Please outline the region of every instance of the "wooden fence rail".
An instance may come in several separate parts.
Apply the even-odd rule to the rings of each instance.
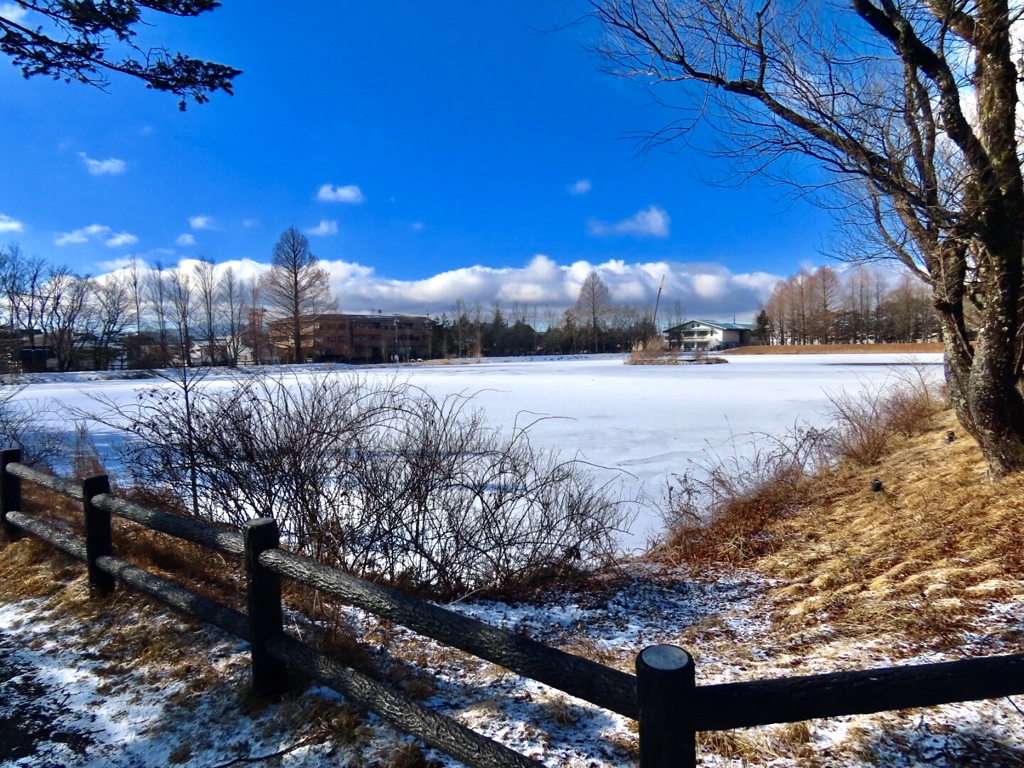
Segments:
[[[111,495],[105,475],[76,482],[21,465],[19,450],[0,451],[0,527],[11,539],[28,532],[87,564],[90,582],[101,593],[121,583],[155,597],[170,606],[250,642],[254,686],[260,694],[277,695],[285,689],[289,669],[310,675],[428,744],[475,768],[535,765],[530,759],[408,699],[383,683],[344,666],[283,633],[280,578],[290,578],[419,633],[614,712],[640,721],[640,768],[688,768],[696,765],[696,733],[994,698],[1024,693],[1024,654],[977,658],[960,661],[696,687],[693,656],[675,646],[650,646],[637,654],[635,677],[333,569],[279,547],[276,522],[271,519],[249,520],[241,533],[145,507]],[[243,560],[247,579],[247,613],[239,612],[113,556],[111,514]],[[27,480],[82,502],[86,533],[85,540],[21,512],[21,480]]]

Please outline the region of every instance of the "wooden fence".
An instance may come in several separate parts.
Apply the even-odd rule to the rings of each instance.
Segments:
[[[193,617],[250,642],[253,688],[262,695],[279,695],[287,687],[289,670],[309,675],[437,749],[474,768],[536,765],[534,761],[413,701],[384,684],[343,665],[283,632],[280,579],[289,578],[364,610],[595,705],[639,721],[641,768],[696,767],[696,733],[1001,697],[1024,693],[1024,654],[971,659],[961,661],[696,687],[693,656],[678,647],[662,645],[646,647],[636,656],[636,677],[358,578],[279,548],[277,522],[269,518],[249,521],[240,532],[228,531],[200,521],[152,509],[111,495],[106,475],[75,482],[20,464],[20,450],[0,451],[0,525],[10,539],[28,532],[86,563],[90,584],[101,593],[109,593],[119,582],[148,594]],[[243,560],[247,584],[247,611],[243,613],[199,595],[114,556],[111,515]],[[82,502],[85,526],[84,540],[21,511],[21,484],[24,479]]]

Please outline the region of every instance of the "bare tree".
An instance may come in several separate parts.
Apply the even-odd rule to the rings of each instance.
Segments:
[[[246,304],[243,286],[236,276],[232,267],[228,266],[224,269],[219,282],[219,291],[224,307],[224,313],[226,321],[226,342],[225,351],[229,366],[233,367],[237,366],[242,349],[242,335],[245,322],[245,310]]]
[[[80,368],[79,355],[91,317],[90,299],[92,290],[92,282],[87,278],[77,276],[65,268],[57,268],[49,272],[40,306],[40,314],[44,344],[52,349],[56,356],[58,369],[63,372]]]
[[[127,269],[128,284],[132,301],[134,305],[134,315],[136,327],[136,334],[141,334],[141,330],[143,318],[143,313],[142,309],[144,284],[142,272],[142,264],[134,254],[130,257]]]
[[[979,442],[994,480],[1024,469],[1024,186],[1019,150],[1024,121],[1016,86],[1021,81],[1015,25],[1019,11],[1005,0],[971,3],[942,0],[853,0],[844,4],[791,0],[751,3],[741,0],[591,0],[593,13],[607,31],[603,51],[618,73],[652,84],[665,83],[682,98],[682,118],[651,138],[664,143],[686,135],[705,117],[717,131],[738,172],[797,181],[789,170],[814,164],[830,189],[854,207],[859,258],[896,258],[929,286],[945,333],[947,381],[959,422]],[[965,314],[970,304],[978,311],[976,337],[968,335]]]
[[[303,358],[303,318],[316,311],[327,309],[332,304],[328,270],[318,266],[317,259],[310,249],[308,239],[294,226],[284,231],[274,248],[271,269],[264,277],[262,288],[264,298],[274,314],[279,318],[288,322],[290,332],[294,362],[301,362]]]
[[[159,342],[159,365],[164,366],[168,365],[171,357],[168,333],[169,301],[169,293],[168,280],[164,273],[161,262],[157,261],[151,271],[146,274],[145,281],[146,302],[153,314],[156,323]]]
[[[261,353],[264,330],[263,320],[265,311],[262,302],[262,295],[261,282],[254,274],[247,282],[245,290],[245,303],[246,323],[250,342],[253,353],[253,359],[256,364],[260,363],[262,359]]]
[[[192,325],[196,308],[193,278],[190,273],[179,267],[170,271],[169,283],[172,313],[172,320],[176,330],[179,353],[178,356],[184,366],[191,366]]]
[[[94,294],[96,305],[96,366],[102,369],[108,368],[120,344],[126,328],[136,319],[134,314],[136,303],[130,275],[117,273],[105,277],[102,281],[94,281]]]
[[[600,277],[596,270],[591,270],[582,283],[576,305],[576,316],[584,322],[588,323],[594,352],[600,351],[599,340],[605,319],[610,307],[610,294],[607,287]]]
[[[41,319],[41,310],[46,288],[48,270],[44,261],[36,257],[28,257],[16,246],[10,246],[7,251],[7,257],[4,261],[0,281],[4,293],[8,300],[11,313],[11,326],[25,331],[28,337],[29,346],[36,346],[36,336]]]
[[[199,301],[203,324],[202,328],[206,347],[206,354],[201,357],[201,362],[213,365],[217,363],[220,351],[217,347],[217,324],[219,309],[218,281],[215,274],[216,269],[212,261],[203,259],[198,263],[195,273],[195,279],[199,294]]]

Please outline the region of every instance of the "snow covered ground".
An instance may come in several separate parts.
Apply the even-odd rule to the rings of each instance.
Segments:
[[[400,766],[425,764],[401,761],[404,738],[373,717],[353,729],[329,709],[339,697],[318,687],[285,704],[254,709],[244,703],[248,671],[244,644],[143,608],[141,633],[160,623],[187,650],[176,674],[164,676],[159,666],[112,672],[109,631],[74,632],[40,601],[0,606],[0,747],[0,765],[33,768],[59,765],[152,767],[170,765]],[[666,478],[710,447],[729,451],[735,435],[783,432],[797,421],[822,426],[832,391],[879,385],[910,369],[906,357],[825,355],[810,357],[736,357],[728,365],[635,367],[611,357],[495,361],[398,369],[398,374],[435,394],[472,393],[493,423],[508,424],[524,411],[554,417],[537,425],[533,440],[621,473],[629,487],[658,495]],[[744,572],[687,574],[637,563],[586,594],[550,595],[543,606],[466,601],[455,609],[625,668],[643,645],[673,641],[685,627],[702,624],[701,683],[792,673],[789,653],[761,646],[771,609],[764,577]],[[433,672],[427,703],[548,766],[634,766],[636,731],[623,719],[486,664],[445,650],[392,625],[381,625],[353,609],[349,621],[365,644],[425,663]],[[703,765],[866,766],[969,765],[979,740],[999,741],[989,765],[1018,765],[1019,754],[998,745],[1024,743],[1024,715],[1009,700],[823,721],[807,732],[806,761],[790,747],[772,757],[776,743],[792,743],[795,731],[785,726],[743,732],[766,758],[754,763],[705,752]],[[104,381],[83,374],[66,377],[45,376],[18,394],[20,404],[48,402],[57,426],[62,407],[88,408],[90,392],[125,399],[153,381]],[[845,646],[823,661],[808,658],[800,674],[843,667],[886,666],[888,649]],[[657,527],[656,517],[638,520],[630,539],[636,546]],[[19,719],[27,729],[24,744],[12,743],[8,724]],[[299,711],[308,729],[298,732],[281,727]],[[920,355],[916,360],[940,372],[938,355]],[[363,369],[362,376],[393,376],[393,369]],[[322,375],[324,369],[303,369],[296,376]],[[190,678],[211,680],[208,686],[192,686]],[[180,666],[205,664],[182,676]],[[428,751],[444,767],[454,762]],[[85,591],[81,578],[70,590]]]
[[[666,480],[711,449],[725,455],[746,449],[750,433],[781,435],[798,423],[814,426],[826,425],[830,393],[878,386],[911,373],[919,365],[941,376],[941,354],[827,354],[819,355],[734,356],[721,365],[625,366],[620,355],[484,359],[447,364],[368,368],[310,366],[267,369],[293,382],[330,372],[407,380],[437,397],[456,392],[471,396],[493,425],[509,425],[536,417],[546,417],[531,429],[533,444],[558,450],[564,458],[576,457],[592,464],[601,480],[616,479],[628,495],[646,494],[652,501],[636,520],[622,544],[626,550],[641,549],[661,528],[656,505],[664,493]],[[69,410],[95,411],[99,408],[91,396],[98,394],[118,402],[128,402],[138,389],[160,383],[157,379],[111,379],[105,374],[40,374],[22,378],[28,385],[13,401],[25,407],[44,407],[54,428],[73,430],[76,421],[68,418]],[[116,439],[105,426],[90,425],[93,439],[110,460],[109,442]],[[220,368],[208,380],[210,386],[227,386],[232,373]],[[117,466],[108,463],[108,469],[116,476]]]

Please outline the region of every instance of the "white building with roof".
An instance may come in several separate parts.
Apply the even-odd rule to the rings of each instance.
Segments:
[[[752,323],[720,322],[701,320],[691,320],[665,330],[670,348],[686,351],[714,351],[728,349],[751,344]]]

